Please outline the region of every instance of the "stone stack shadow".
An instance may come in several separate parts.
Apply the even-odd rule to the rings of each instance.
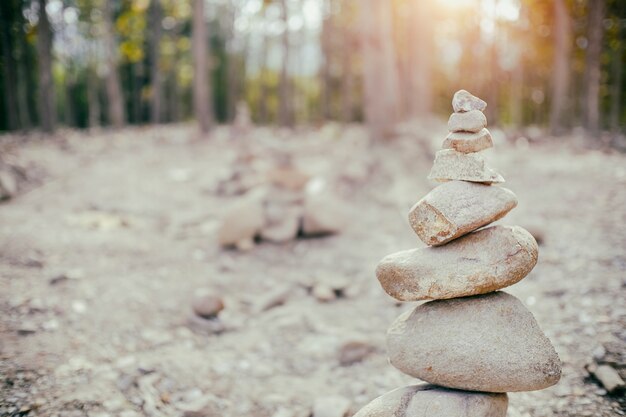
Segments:
[[[398,317],[388,330],[387,347],[391,364],[404,373],[430,383],[396,389],[374,400],[357,413],[354,417],[440,417],[506,417],[508,402],[507,392],[541,390],[557,383],[561,374],[561,363],[551,343],[541,330],[531,312],[515,297],[499,290],[516,283],[528,275],[538,260],[538,246],[531,234],[519,226],[486,226],[503,217],[518,204],[513,191],[493,184],[504,182],[503,177],[487,165],[480,152],[493,146],[483,111],[488,104],[464,90],[456,92],[452,102],[454,111],[448,122],[450,133],[437,153],[429,178],[441,183],[411,208],[408,221],[417,235],[428,247],[403,251],[389,255],[378,264],[376,275],[384,290],[399,301],[434,300],[422,304]]]

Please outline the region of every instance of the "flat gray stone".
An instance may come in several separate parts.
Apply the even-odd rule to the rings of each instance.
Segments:
[[[453,149],[445,149],[437,151],[434,163],[430,173],[427,179],[443,182],[454,180],[458,180],[490,184],[504,182],[504,178],[498,173],[487,166],[483,157],[477,153],[464,153],[458,152]]]
[[[485,115],[479,110],[472,110],[467,112],[453,113],[451,115],[448,122],[448,128],[450,132],[470,132],[477,133],[487,126],[487,121]]]
[[[512,285],[524,278],[536,265],[538,254],[538,247],[533,237],[521,227],[496,225],[470,233],[443,246],[412,249],[399,252],[386,256],[377,266],[376,275],[384,290],[391,296],[401,301],[410,301],[454,298],[487,293]]]
[[[484,128],[477,133],[461,132],[451,132],[444,141],[442,147],[444,149],[453,149],[459,152],[466,153],[471,153],[476,152],[493,147],[493,143],[491,135],[488,129]]]
[[[398,388],[375,399],[359,411],[354,417],[506,417],[508,398],[506,394],[471,392],[455,390],[425,384]]]
[[[450,181],[435,188],[412,207],[409,213],[409,220],[410,224],[420,239],[426,244],[435,246],[444,244],[503,217],[517,205],[517,199],[514,193],[506,188],[462,181]]]
[[[541,330],[533,316],[517,298],[503,292],[497,292],[478,296],[427,302],[401,315],[388,330],[387,345],[391,363],[402,372],[428,382],[450,388],[489,392],[511,392],[540,390],[556,384],[561,376],[561,362],[551,343]]]
[[[455,112],[467,112],[472,110],[476,110],[483,111],[487,107],[487,103],[481,99],[471,94],[465,90],[459,90],[453,95],[452,105]]]

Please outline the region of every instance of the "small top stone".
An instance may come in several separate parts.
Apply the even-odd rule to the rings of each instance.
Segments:
[[[452,102],[454,112],[467,112],[472,110],[476,110],[483,111],[487,107],[487,103],[481,99],[471,94],[465,90],[458,90],[454,95]]]

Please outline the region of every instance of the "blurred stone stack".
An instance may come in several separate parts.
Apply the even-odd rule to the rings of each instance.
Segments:
[[[377,277],[386,293],[401,301],[435,300],[420,305],[400,316],[388,330],[387,345],[391,364],[404,373],[432,384],[403,387],[381,396],[363,408],[356,417],[388,416],[425,417],[476,416],[505,417],[508,404],[507,392],[539,390],[557,383],[561,372],[560,361],[551,343],[543,333],[532,315],[517,298],[498,290],[511,285],[526,277],[537,262],[538,246],[530,233],[518,226],[485,226],[501,218],[517,205],[517,198],[511,190],[490,184],[504,182],[502,176],[487,166],[480,152],[493,146],[483,112],[487,103],[461,89],[453,98],[454,112],[448,122],[450,133],[437,153],[429,178],[442,183],[414,205],[409,214],[410,225],[428,247],[403,251],[385,257],[377,267]]]

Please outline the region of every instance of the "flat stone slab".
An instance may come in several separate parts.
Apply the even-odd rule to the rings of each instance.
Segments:
[[[436,152],[435,162],[427,179],[443,182],[454,180],[460,180],[490,184],[504,182],[504,178],[498,173],[487,166],[483,157],[477,153],[466,153],[458,152],[453,149],[444,149]]]
[[[450,132],[470,132],[477,133],[487,126],[487,121],[485,115],[479,110],[472,110],[467,112],[452,113],[448,121],[448,128]]]
[[[462,181],[450,181],[435,188],[413,206],[409,212],[409,220],[410,224],[420,239],[428,245],[439,246],[479,228],[493,222],[503,217],[517,205],[517,199],[514,193],[506,188]]]
[[[455,93],[453,97],[452,104],[454,112],[466,112],[474,110],[484,111],[487,106],[486,102],[465,90],[460,90]]]
[[[427,384],[408,386],[391,391],[375,399],[359,411],[354,417],[505,417],[508,405],[508,398],[506,394],[483,393],[454,390]]]
[[[521,227],[496,225],[470,233],[443,246],[412,249],[399,252],[386,256],[377,266],[376,275],[384,290],[391,296],[401,301],[410,301],[454,298],[487,293],[512,285],[527,276],[536,264],[538,256],[538,246],[532,235]]]
[[[451,132],[444,141],[442,147],[444,149],[453,149],[459,152],[466,153],[471,153],[476,152],[493,147],[492,137],[488,129],[484,128],[477,133],[461,132]]]
[[[387,345],[391,363],[402,372],[428,382],[450,388],[489,392],[511,392],[540,390],[556,384],[561,376],[561,362],[551,343],[541,330],[533,316],[517,298],[503,292],[496,292],[479,296],[435,301],[422,304],[400,316],[388,330]]]

